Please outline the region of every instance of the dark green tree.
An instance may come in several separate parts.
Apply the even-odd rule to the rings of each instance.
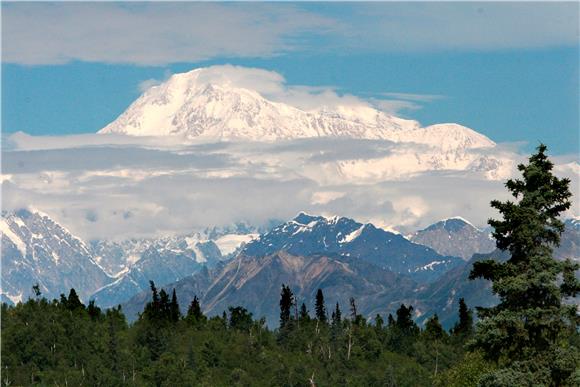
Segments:
[[[315,307],[316,319],[322,323],[326,323],[327,321],[326,309],[324,300],[324,296],[322,290],[318,289],[316,294],[315,301]]]
[[[239,307],[229,307],[229,315],[230,313],[229,322],[229,327],[238,330],[248,332],[253,324],[252,313],[247,312],[247,309],[237,306]]]
[[[84,306],[80,300],[74,288],[71,288],[67,299],[66,306],[69,310],[75,310],[84,309]]]
[[[90,300],[88,305],[87,307],[87,311],[91,319],[95,320],[100,318],[101,316],[101,309],[95,304],[95,300]]]
[[[500,250],[509,251],[510,257],[506,262],[487,260],[474,263],[470,278],[482,278],[492,281],[492,290],[499,298],[499,304],[489,308],[478,308],[478,313],[482,320],[477,327],[472,347],[482,350],[486,357],[498,362],[499,370],[483,379],[482,385],[501,385],[515,379],[522,383],[533,379],[534,384],[563,385],[578,365],[578,349],[566,344],[566,338],[576,331],[579,324],[576,305],[563,305],[563,297],[574,296],[580,289],[580,284],[573,274],[580,266],[569,261],[559,262],[552,257],[552,249],[559,244],[564,225],[557,217],[570,207],[569,179],[560,179],[552,174],[553,164],[546,155],[546,146],[541,144],[530,158],[528,163],[519,165],[518,169],[522,174],[522,179],[509,179],[505,185],[514,198],[513,202],[493,200],[490,205],[498,210],[503,220],[490,219],[488,223],[494,228],[493,235]],[[562,284],[557,284],[560,276],[563,280]]]
[[[339,326],[341,323],[342,316],[341,315],[341,311],[339,305],[339,304],[337,301],[335,308],[335,309],[332,313],[332,325],[335,326]]]
[[[160,317],[164,320],[170,320],[171,312],[171,310],[169,296],[165,290],[166,289],[161,289],[159,293],[159,305]]]
[[[194,296],[193,300],[191,302],[187,312],[186,319],[187,320],[191,322],[196,322],[205,321],[206,319],[202,311],[199,300],[197,296]]]
[[[280,327],[283,328],[290,322],[291,316],[292,307],[294,303],[294,296],[289,286],[282,284],[280,303]]]
[[[305,304],[306,303],[302,303],[299,314],[299,319],[301,322],[305,322],[310,321],[310,317],[309,312]]]
[[[403,304],[402,303],[400,307],[396,312],[397,318],[395,324],[395,326],[404,332],[409,332],[417,330],[418,328],[412,318],[413,314],[413,308],[410,304],[408,307]]]
[[[464,298],[460,298],[459,303],[459,311],[458,313],[459,317],[458,321],[453,328],[452,331],[453,334],[459,336],[468,336],[472,333],[473,329],[473,318],[471,309],[468,308],[465,302]]]
[[[181,315],[175,289],[173,289],[172,296],[169,309],[170,309],[170,320],[174,322],[180,321],[179,320],[181,316]]]
[[[427,320],[425,324],[425,328],[424,333],[427,338],[431,340],[440,340],[445,337],[446,333],[441,325],[437,314],[435,314]]]

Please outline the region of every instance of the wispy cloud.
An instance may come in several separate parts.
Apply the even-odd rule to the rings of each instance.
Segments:
[[[319,52],[405,52],[451,50],[496,50],[578,45],[579,6],[577,2],[526,2],[498,3],[489,2],[415,3],[337,3],[333,4],[245,3],[68,3],[2,3],[2,27],[3,61],[28,65],[61,64],[76,61],[154,65],[198,61],[215,58],[250,57],[269,57],[294,51]]]
[[[306,33],[318,34],[327,32],[334,25],[330,19],[307,12],[291,4],[252,4],[178,3],[33,3],[8,4],[2,3],[3,61],[28,65],[51,64],[61,64],[76,60],[94,62],[157,65],[180,62],[193,62],[218,57],[267,57],[294,50],[301,46],[300,35]]]

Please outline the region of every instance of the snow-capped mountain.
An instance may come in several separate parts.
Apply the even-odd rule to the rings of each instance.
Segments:
[[[471,223],[460,217],[454,217],[437,222],[422,230],[418,231],[409,237],[412,241],[432,248],[439,253],[445,255],[458,256],[468,261],[475,253],[489,253],[495,249],[495,242],[489,230],[481,230],[471,224]]]
[[[166,238],[155,241],[139,254],[137,261],[127,268],[125,272],[120,274],[115,281],[104,286],[96,291],[91,297],[100,305],[104,307],[114,306],[125,301],[134,295],[149,288],[149,281],[153,281],[160,286],[177,281],[196,272],[205,266],[214,267],[222,258],[219,248],[213,241],[202,241],[189,237],[184,238]]]
[[[47,215],[40,212],[25,210],[24,209],[11,213],[4,213],[0,221],[0,230],[2,234],[2,244],[1,248],[2,258],[2,294],[13,302],[24,301],[32,294],[32,286],[38,284],[43,295],[48,298],[56,298],[62,293],[68,293],[71,287],[76,289],[80,297],[86,300],[91,293],[112,280],[94,259],[89,247],[80,239],[76,237],[65,228],[53,220]]]
[[[309,256],[315,254],[334,254],[363,260],[393,272],[407,275],[420,282],[432,281],[451,268],[461,264],[461,258],[440,255],[431,248],[411,242],[401,235],[386,231],[369,224],[362,224],[346,217],[335,217],[329,218],[301,213],[292,220],[276,227],[269,232],[246,244],[240,253],[246,256],[267,256],[282,251],[301,256]]]
[[[429,145],[448,150],[494,147],[495,143],[488,138],[466,127],[455,124],[442,124],[421,128],[418,122],[399,118],[365,105],[327,107],[305,110],[283,103],[269,100],[256,91],[238,85],[226,76],[216,78],[209,76],[220,67],[199,68],[186,73],[176,74],[160,85],[152,87],[143,94],[117,119],[102,129],[99,133],[116,133],[139,136],[179,135],[184,137],[226,141],[231,140],[271,141],[275,140],[320,137],[343,137],[363,139],[380,139],[398,142],[411,142]],[[224,66],[227,70],[232,66]]]

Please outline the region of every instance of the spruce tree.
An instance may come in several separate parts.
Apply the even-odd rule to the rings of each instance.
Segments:
[[[170,320],[171,313],[169,296],[165,290],[166,289],[162,289],[159,293],[159,303],[160,317],[164,320]]]
[[[458,311],[459,319],[455,325],[452,331],[453,335],[463,336],[467,336],[471,334],[473,329],[473,318],[471,309],[468,308],[465,302],[464,298],[460,298],[459,303],[459,313]]]
[[[290,287],[283,284],[282,285],[280,301],[280,327],[283,328],[290,322],[291,314],[292,307],[294,303],[294,297]]]
[[[315,302],[315,306],[316,318],[319,322],[324,323],[328,322],[327,321],[326,309],[325,306],[324,297],[323,293],[321,289],[318,289],[316,295]]]
[[[341,322],[342,317],[341,316],[341,311],[340,309],[339,304],[337,301],[335,308],[335,309],[332,314],[332,324],[335,325],[339,325]]]
[[[425,330],[424,332],[425,336],[431,340],[440,340],[445,337],[446,333],[441,325],[437,314],[435,314],[427,320],[425,324]]]
[[[475,263],[470,276],[471,280],[480,277],[492,281],[492,290],[499,298],[499,304],[489,308],[477,308],[481,321],[477,327],[472,347],[483,351],[487,358],[497,361],[500,369],[482,379],[481,385],[503,385],[515,380],[522,384],[563,385],[578,365],[578,349],[566,343],[570,332],[576,332],[579,324],[576,305],[563,305],[563,297],[574,296],[580,289],[578,281],[572,273],[580,267],[570,261],[558,262],[552,256],[552,249],[558,245],[565,226],[558,216],[570,207],[570,180],[558,178],[552,174],[553,165],[546,155],[546,146],[541,144],[530,158],[528,163],[519,165],[518,169],[522,174],[522,179],[509,179],[505,185],[514,198],[513,202],[493,200],[490,205],[498,210],[503,220],[490,219],[488,223],[494,228],[493,235],[500,250],[509,251],[511,257],[505,262],[487,260]],[[563,282],[559,285],[557,280],[561,277]]]
[[[172,296],[170,304],[170,317],[171,321],[176,322],[180,319],[181,315],[178,302],[177,300],[176,293],[175,289],[173,289]]]
[[[84,309],[84,306],[80,300],[74,288],[71,288],[69,294],[66,305],[69,310],[73,310]]]
[[[299,318],[301,322],[306,322],[310,320],[309,312],[305,304],[306,303],[302,303],[300,310]]]
[[[396,312],[397,318],[395,324],[395,326],[404,332],[415,332],[418,328],[412,318],[413,312],[413,306],[406,307],[403,303],[400,307]]]
[[[196,322],[203,321],[206,319],[202,312],[199,300],[197,296],[194,296],[194,297],[188,309],[186,317],[187,320],[192,322]]]

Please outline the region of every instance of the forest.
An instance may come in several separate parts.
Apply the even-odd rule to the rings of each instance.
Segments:
[[[495,306],[473,310],[460,299],[457,306],[458,322],[449,333],[443,329],[435,314],[421,328],[415,323],[413,305],[400,305],[394,315],[363,316],[358,313],[355,299],[350,299],[350,305],[325,305],[323,290],[317,292],[311,312],[305,304],[296,304],[291,285],[281,284],[279,328],[273,330],[267,327],[264,320],[240,306],[232,306],[220,316],[205,316],[198,299],[188,300],[187,314],[181,316],[178,298],[151,283],[151,299],[134,324],[128,325],[120,307],[102,310],[92,301],[84,306],[74,289],[57,300],[47,300],[34,285],[35,297],[14,306],[2,305],[2,386],[118,386],[122,385],[153,386],[573,386],[580,385],[579,318],[576,305],[566,302],[580,291],[577,276],[578,264],[571,261],[557,261],[550,255],[564,227],[558,216],[570,206],[569,181],[551,175],[552,166],[542,144],[526,165],[519,165],[523,178],[509,181],[505,185],[516,201],[494,201],[490,204],[502,215],[503,220],[491,220],[498,249],[509,251],[511,258],[505,262],[490,260],[475,262],[470,277],[489,280],[500,302]]]

